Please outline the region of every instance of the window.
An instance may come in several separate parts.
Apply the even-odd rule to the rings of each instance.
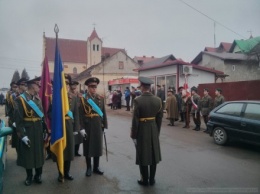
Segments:
[[[228,104],[227,104],[216,111],[218,113],[226,114],[235,116],[239,116],[241,115],[241,111],[243,106],[243,103],[230,103]]]
[[[95,44],[93,44],[93,51],[95,51]]]
[[[260,104],[248,104],[245,111],[244,117],[249,119],[260,120]]]
[[[97,45],[97,51],[99,51],[99,45]]]
[[[73,69],[73,73],[76,74],[77,74],[77,68],[75,66]]]
[[[169,75],[171,76],[166,76],[166,89],[167,91],[169,87],[173,88],[173,86],[176,90],[176,75]]]
[[[119,61],[119,69],[124,69],[124,62],[123,61]]]

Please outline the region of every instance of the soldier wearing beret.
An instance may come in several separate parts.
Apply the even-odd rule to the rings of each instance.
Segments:
[[[93,172],[99,175],[103,175],[104,172],[99,168],[99,160],[102,155],[103,145],[103,133],[105,128],[106,130],[108,126],[107,123],[107,118],[105,109],[105,105],[104,98],[97,94],[96,90],[99,83],[99,79],[95,77],[91,77],[85,81],[85,84],[88,88],[88,92],[81,98],[80,109],[79,107],[80,115],[80,122],[81,128],[80,132],[83,138],[83,151],[86,161],[87,169],[85,175],[90,177],[92,173],[91,160],[92,157],[94,161]],[[96,104],[96,109],[95,107]]]
[[[25,168],[27,175],[25,182],[26,187],[27,186],[31,185],[33,178],[33,167],[35,170],[34,181],[39,184],[42,182],[41,178],[43,163],[44,165],[44,155],[43,151],[44,143],[43,136],[44,132],[43,125],[43,110],[41,100],[38,95],[40,88],[40,77],[32,79],[26,82],[28,86],[28,90],[19,96],[16,101],[17,107],[15,114],[15,119],[17,130],[17,134],[20,140],[18,147],[18,155],[17,164]],[[34,106],[29,105],[32,103]]]
[[[132,138],[135,143],[136,147],[136,163],[139,167],[141,176],[141,179],[137,181],[139,185],[147,186],[148,184],[153,185],[155,184],[155,178],[156,168],[157,164],[161,161],[161,155],[159,139],[160,132],[163,114],[162,102],[160,98],[150,93],[150,87],[153,82],[151,79],[144,77],[138,77],[141,84],[141,89],[142,93],[139,97],[134,99],[134,109],[132,121],[131,133],[130,137]],[[148,165],[150,168],[150,173],[148,173]]]
[[[58,181],[62,183],[64,182],[64,179],[72,181],[73,180],[74,180],[73,176],[70,174],[70,170],[71,162],[74,158],[74,151],[75,147],[74,142],[74,136],[78,134],[79,132],[79,114],[78,107],[77,98],[69,92],[68,93],[69,111],[72,113],[65,116],[66,132],[66,147],[63,153],[64,161],[64,177],[59,171]],[[65,74],[65,79],[67,92],[70,89],[71,77],[69,74]],[[56,163],[56,157],[53,153],[53,159]],[[50,107],[49,113],[50,113],[52,108]]]
[[[204,120],[204,122],[207,126],[208,118],[209,114],[213,107],[213,101],[211,96],[209,96],[209,91],[206,87],[204,90],[204,95],[201,99],[200,103],[199,104],[199,110],[200,110]],[[207,129],[203,131],[203,132],[207,132]]]
[[[80,107],[80,99],[82,96],[82,94],[77,91],[77,87],[79,83],[80,82],[75,81],[71,81],[70,84],[70,88],[69,93],[74,96],[75,96],[77,100],[78,108]],[[75,136],[74,134],[75,151],[74,149],[75,153],[74,151],[75,156],[82,156],[79,153],[79,149],[80,145],[83,141],[83,139],[81,135],[80,134],[76,134]],[[76,130],[79,131],[79,129]]]
[[[213,109],[225,102],[225,99],[223,95],[222,94],[222,90],[219,88],[218,87],[215,91],[215,94],[216,96],[214,100],[214,104]]]
[[[193,130],[198,131],[200,130],[201,121],[200,116],[200,112],[198,110],[200,100],[200,96],[197,93],[197,89],[194,85],[191,89],[191,93],[192,93],[191,99],[192,105],[191,112],[195,126],[195,128],[193,128]]]

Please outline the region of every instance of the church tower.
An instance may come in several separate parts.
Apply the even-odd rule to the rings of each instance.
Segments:
[[[96,32],[95,27],[94,29],[90,36],[87,40],[87,68],[91,67],[93,65],[97,64],[101,62],[102,41],[98,36]]]

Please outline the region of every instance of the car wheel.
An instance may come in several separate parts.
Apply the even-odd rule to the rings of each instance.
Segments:
[[[227,142],[227,135],[226,131],[222,128],[220,127],[216,127],[213,132],[213,138],[215,143],[219,145],[225,145]]]

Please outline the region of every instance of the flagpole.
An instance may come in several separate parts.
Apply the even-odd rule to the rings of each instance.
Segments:
[[[56,42],[57,44],[58,37],[59,29],[57,24],[55,24],[54,31],[56,35]]]

